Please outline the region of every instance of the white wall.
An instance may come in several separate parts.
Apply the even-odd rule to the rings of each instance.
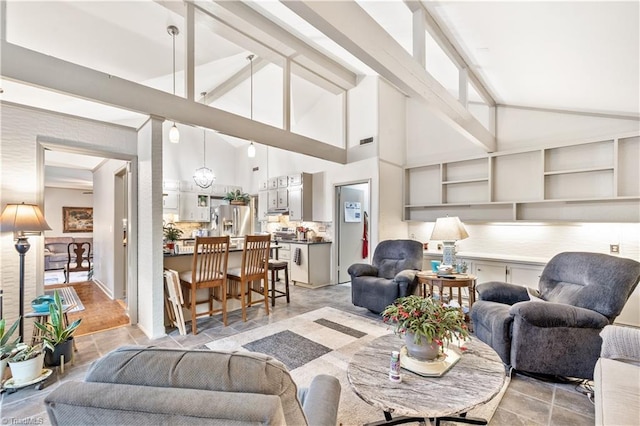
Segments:
[[[401,166],[404,164],[406,154],[407,136],[407,125],[406,102],[407,98],[383,79],[379,79],[378,130],[378,135],[379,159]]]
[[[114,298],[115,276],[116,271],[115,258],[115,244],[122,244],[122,228],[114,229],[115,212],[114,203],[115,184],[114,177],[115,173],[127,163],[120,160],[108,160],[100,165],[98,169],[94,171],[94,211],[94,218],[93,249],[94,264],[93,277],[110,297]]]
[[[407,97],[407,142],[406,165],[412,165],[430,163],[482,156],[487,153],[472,143],[460,133],[452,128],[429,110],[425,103]]]
[[[408,233],[407,223],[402,221],[404,201],[402,187],[404,174],[404,170],[402,167],[382,161],[378,162],[380,180],[379,191],[379,200],[380,200],[378,212],[379,220],[377,228],[379,229],[379,241],[391,239],[403,239],[407,237]]]
[[[573,113],[564,113],[509,107],[498,107],[497,114],[498,150],[502,151],[530,147],[538,147],[551,143],[568,142],[577,142],[599,138],[606,138],[614,135],[640,131],[640,120],[620,119]]]
[[[378,147],[378,78],[373,76],[366,76],[357,86],[348,92],[348,135],[347,144],[348,150],[347,154],[349,163],[377,156]],[[359,140],[373,136],[374,142],[366,145],[359,145]]]
[[[341,147],[345,147],[344,134],[344,105],[343,96],[335,95],[322,89],[321,94],[311,108],[299,117],[293,117],[291,125],[291,131],[298,134],[313,138],[331,145]]]
[[[44,232],[44,237],[58,237],[62,236],[71,237],[92,237],[93,233],[63,233],[63,216],[62,207],[93,207],[93,195],[84,190],[46,187],[44,191],[44,208],[43,213],[47,222],[52,229]]]
[[[205,164],[203,153],[203,129],[177,124],[180,131],[180,142],[176,144],[169,142],[168,137],[169,130],[173,123],[166,120],[163,124],[163,156],[162,163],[164,179],[192,181],[194,172]],[[234,185],[237,179],[238,169],[236,159],[238,153],[235,147],[223,139],[224,137],[211,131],[206,131],[206,166],[216,174],[216,184]]]
[[[80,150],[94,150],[100,153],[116,153],[120,155],[136,155],[136,132],[132,129],[48,112],[31,108],[2,103],[0,114],[2,125],[0,129],[0,201],[2,210],[6,204],[23,202],[44,204],[44,152],[38,140],[65,145]],[[3,290],[3,313],[8,322],[14,322],[18,315],[19,293],[18,289],[19,275],[19,264],[12,233],[3,232],[0,238],[0,285]],[[43,291],[43,239],[39,237],[30,237],[31,249],[26,255],[25,274],[25,299],[27,303]],[[25,335],[31,334],[31,321],[26,321],[25,326]]]

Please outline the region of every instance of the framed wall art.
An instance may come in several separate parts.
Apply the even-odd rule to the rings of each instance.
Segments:
[[[63,207],[63,233],[84,232],[93,232],[93,207]]]

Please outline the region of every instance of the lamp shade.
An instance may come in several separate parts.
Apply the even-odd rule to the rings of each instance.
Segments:
[[[180,133],[175,123],[174,123],[169,132],[169,139],[171,143],[179,143],[180,137]]]
[[[0,231],[7,232],[11,231],[23,233],[26,232],[38,232],[51,229],[44,218],[40,209],[37,205],[21,203],[22,204],[7,204],[0,217]]]
[[[469,236],[463,224],[458,217],[447,217],[443,218],[437,218],[430,240],[449,241],[455,241],[465,239]]]
[[[253,143],[254,142],[251,142],[248,148],[247,153],[249,158],[254,158],[256,155],[256,149]]]

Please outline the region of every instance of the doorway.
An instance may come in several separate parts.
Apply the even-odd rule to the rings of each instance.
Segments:
[[[370,207],[370,186],[369,181],[339,185],[335,186],[335,200],[337,224],[335,239],[337,250],[337,283],[345,283],[351,281],[347,271],[350,265],[357,263],[369,263],[368,242],[370,233],[368,228]]]
[[[119,231],[114,232],[114,290],[113,295],[115,300],[119,301],[129,314],[128,297],[128,249],[127,245],[128,219],[128,170],[129,166],[127,165],[115,172],[114,177],[114,229]]]
[[[137,281],[136,262],[129,259],[135,258],[135,239],[131,239],[136,227],[135,216],[131,214],[131,198],[135,192],[136,174],[132,156],[96,150],[92,147],[78,146],[73,142],[39,138],[41,152],[38,161],[43,171],[43,192],[45,200],[45,215],[52,215],[53,222],[61,222],[57,217],[61,205],[85,205],[77,194],[91,194],[90,204],[93,210],[92,253],[93,257],[91,278],[87,281],[67,283],[74,289],[84,308],[78,313],[83,319],[82,335],[133,323],[137,320],[135,306],[128,305],[136,303]],[[55,228],[48,235],[55,237],[73,237],[77,236]]]

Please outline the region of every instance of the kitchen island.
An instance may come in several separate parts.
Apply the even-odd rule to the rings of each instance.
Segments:
[[[318,242],[304,241],[290,241],[291,259],[291,279],[294,285],[309,288],[317,288],[329,285],[331,284],[331,242],[327,241]]]

